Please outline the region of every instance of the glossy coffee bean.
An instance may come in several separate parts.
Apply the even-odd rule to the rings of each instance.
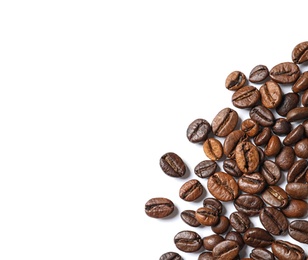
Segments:
[[[203,146],[203,150],[206,156],[211,160],[216,161],[222,158],[223,154],[223,148],[221,142],[217,139],[213,138],[209,138],[204,142]]]
[[[295,162],[294,163],[289,170],[287,176],[287,182],[290,183],[295,182],[304,183],[305,181],[305,175],[307,170],[308,164],[307,160],[305,159],[300,159]]]
[[[247,136],[252,137],[256,136],[258,133],[260,128],[258,124],[259,123],[257,123],[251,119],[247,119],[243,121],[241,125],[241,129]]]
[[[199,118],[190,123],[187,129],[186,134],[187,137],[190,142],[195,143],[203,142],[207,139],[209,134],[211,131],[211,127],[208,121],[204,119]]]
[[[247,140],[248,138],[244,131],[240,130],[233,130],[225,139],[223,145],[223,151],[225,155],[229,158],[234,159],[235,157],[235,151],[236,147],[239,143]]]
[[[271,244],[271,248],[274,255],[275,256],[280,260],[304,260],[305,258],[305,253],[303,249],[299,246],[287,241],[280,240],[276,240]]]
[[[199,198],[202,194],[204,189],[202,185],[199,181],[195,179],[191,179],[183,184],[180,189],[179,192],[179,194],[180,198],[186,201],[194,201]]]
[[[177,253],[175,252],[166,252],[168,253],[164,253],[159,259],[160,260],[180,260],[184,259]]]
[[[241,172],[246,173],[251,173],[255,171],[258,168],[259,164],[259,154],[257,149],[255,145],[253,145],[250,141],[246,141],[238,144],[235,151],[235,157],[237,165]]]
[[[262,166],[261,167],[260,172],[263,176],[267,183],[267,184],[272,185],[274,185],[280,180],[281,176],[281,171],[278,165],[274,162],[270,160],[265,160]]]
[[[212,252],[204,252],[199,255],[198,260],[216,260],[213,255]]]
[[[289,235],[294,239],[302,243],[304,243],[308,244],[308,221],[306,220],[295,220],[291,222],[288,229]]]
[[[296,81],[300,75],[300,70],[298,66],[294,63],[290,62],[285,62],[278,64],[271,69],[269,75],[270,73],[270,76],[275,82],[283,84],[288,84],[292,83]]]
[[[220,216],[219,219],[218,223],[212,226],[211,227],[212,231],[217,234],[222,234],[228,231],[229,227],[230,227],[230,223],[229,219],[225,216]]]
[[[281,116],[286,116],[289,111],[297,106],[299,102],[299,95],[295,93],[291,92],[284,94],[280,103],[276,108],[276,112]],[[308,76],[308,74],[306,75]],[[306,78],[308,79],[308,77]],[[308,81],[307,82],[308,84]],[[307,86],[308,88],[308,85]]]
[[[276,108],[281,102],[283,93],[279,84],[272,80],[266,82],[259,88],[261,98],[261,102],[264,107],[271,109]]]
[[[160,166],[164,173],[172,177],[181,177],[185,175],[186,171],[186,166],[181,157],[175,153],[171,152],[169,152],[165,154],[160,158]]]
[[[203,207],[212,207],[218,211],[218,214],[221,214],[223,209],[223,207],[222,203],[218,200],[214,198],[205,198],[203,201]]]
[[[305,130],[304,126],[300,124],[300,125],[297,126],[292,130],[290,132],[283,140],[283,144],[289,146],[296,144],[299,141],[304,137]]]
[[[281,210],[286,217],[289,218],[301,218],[307,216],[308,210],[308,204],[305,200],[297,199],[290,199],[288,204],[285,208],[281,209]]]
[[[230,240],[226,240],[221,242],[214,247],[212,252],[214,257],[216,257],[216,259],[234,259],[238,254],[240,250],[239,249],[239,245],[237,242]]]
[[[238,113],[234,110],[230,108],[226,108],[222,109],[214,118],[211,124],[212,130],[215,136],[224,137],[226,136],[233,131],[237,124],[238,120]]]
[[[267,67],[268,66],[262,65],[256,65],[251,71],[249,75],[249,81],[255,83],[259,83],[265,80],[266,80],[269,75],[269,71]]]
[[[223,165],[223,169],[224,169],[226,173],[230,174],[231,176],[238,177],[242,176],[243,174],[238,167],[236,161],[232,159],[226,159],[225,161],[224,159]]]
[[[272,136],[272,132],[270,127],[265,127],[254,137],[254,141],[255,145],[260,146],[266,145],[271,137]]]
[[[240,233],[243,233],[249,228],[251,223],[249,218],[245,213],[236,211],[230,214],[230,224],[233,228],[235,230]]]
[[[289,196],[295,199],[307,199],[308,197],[308,183],[299,183],[291,182],[286,185],[285,189]]]
[[[290,122],[289,122],[284,118],[278,118],[275,122],[275,123],[272,128],[273,133],[280,136],[289,134],[291,132],[292,128],[292,126]]]
[[[245,74],[239,71],[232,71],[227,77],[225,81],[225,87],[229,90],[237,90],[244,86],[246,83],[246,78]]]
[[[264,154],[269,157],[275,156],[280,152],[282,145],[280,139],[277,135],[272,135],[267,144],[265,148],[264,149]]]
[[[304,91],[308,89],[308,71],[305,72],[304,71],[293,85],[292,87],[292,91],[295,93],[299,93]]]
[[[238,211],[243,213],[247,215],[247,216],[251,216],[258,215],[261,210],[265,205],[263,201],[259,196],[252,194],[242,194],[238,196],[238,198],[234,201],[234,205],[237,210]]]
[[[251,194],[255,194],[259,193],[263,191],[266,185],[266,181],[262,174],[258,172],[254,172],[256,173],[247,174],[243,174],[238,180],[238,185],[241,191]]]
[[[259,102],[260,98],[260,92],[256,87],[252,86],[245,86],[234,92],[234,94],[232,96],[232,103],[235,107],[240,108],[249,108],[254,106]]]
[[[272,206],[277,208],[281,208],[285,207],[288,203],[288,196],[286,192],[279,186],[272,185],[274,186],[268,186],[268,187],[261,195],[263,200],[268,204]]]
[[[207,250],[212,251],[215,246],[219,243],[225,240],[221,235],[216,234],[212,234],[212,235],[207,236],[203,238],[203,247]]]
[[[235,199],[238,197],[239,191],[238,185],[234,178],[230,175],[224,172],[217,172],[208,178],[207,187],[210,193],[217,199],[221,201],[230,201]]]
[[[204,205],[206,206],[197,209],[195,213],[195,216],[197,220],[201,225],[206,226],[211,226],[217,224],[219,220],[219,214],[216,208],[213,207],[208,205]]]
[[[195,216],[195,211],[193,210],[185,210],[181,212],[180,216],[183,221],[190,226],[195,227],[197,227],[201,225],[198,221]]]
[[[207,178],[215,173],[216,170],[218,165],[217,164],[215,161],[209,160],[203,160],[195,166],[194,171],[194,172],[198,177],[203,178]]]
[[[254,260],[275,260],[275,258],[273,254],[271,252],[264,248],[255,248],[251,251],[250,256],[250,258]]]
[[[288,222],[285,216],[282,212],[277,209],[273,207],[264,207],[260,212],[259,217],[261,222],[263,226],[270,234],[275,235],[279,235],[283,234],[287,231],[288,227]]]
[[[240,250],[244,247],[245,243],[242,236],[239,232],[233,231],[231,231],[227,233],[225,237],[225,240],[231,240],[237,242],[239,244],[239,248]]]
[[[202,247],[203,243],[201,238],[199,234],[193,231],[187,230],[183,230],[185,231],[181,231],[175,235],[174,240],[175,246],[180,250],[184,252],[195,252],[199,250]]]
[[[173,202],[169,199],[161,197],[156,197],[158,198],[153,198],[149,200],[145,203],[145,212],[149,217],[156,218],[164,218],[170,215],[174,210],[174,206]]]
[[[305,41],[298,44],[293,48],[292,53],[292,61],[297,64],[300,64],[308,60],[308,42],[306,41]]]
[[[274,238],[269,232],[264,229],[257,227],[253,228],[249,228],[244,234],[243,238],[245,242],[248,246],[255,247],[259,247],[263,248],[271,245],[274,240]]]
[[[251,119],[258,123],[260,125],[264,127],[266,127],[274,125],[275,121],[275,119],[273,113],[267,108],[261,105],[259,105],[252,108],[249,113]]]
[[[308,157],[308,138],[305,138],[301,140],[296,143],[294,147],[294,151],[297,157],[307,159]]]
[[[302,106],[307,107],[308,105],[308,90],[305,90],[303,94],[302,95],[301,100]]]
[[[289,170],[293,164],[295,160],[295,153],[294,149],[290,146],[283,146],[279,153],[276,155],[275,162],[279,167],[281,169],[285,171]]]
[[[286,118],[289,122],[294,122],[307,119],[308,117],[308,107],[297,107],[292,109],[287,113]]]

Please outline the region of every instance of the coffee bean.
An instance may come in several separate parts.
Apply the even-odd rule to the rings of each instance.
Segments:
[[[215,161],[221,159],[223,155],[223,148],[221,142],[217,139],[213,138],[209,138],[204,142],[203,146],[203,150],[206,156],[211,160]]]
[[[181,231],[175,235],[174,240],[175,246],[180,250],[184,252],[195,252],[199,250],[202,247],[203,243],[201,238],[199,234],[193,231],[187,230],[183,230],[185,231]]]
[[[165,154],[160,158],[160,166],[164,173],[172,177],[183,177],[186,172],[186,166],[181,157],[177,155],[178,154],[171,152],[169,152]]]
[[[213,120],[211,125],[212,129],[212,131],[216,136],[223,137],[227,136],[227,135],[233,131],[237,124],[238,120],[238,113],[234,110],[230,108],[224,108],[215,116]]]
[[[212,207],[218,211],[218,214],[221,214],[223,209],[223,206],[221,202],[215,198],[205,198],[203,201],[203,207]]]
[[[236,231],[240,233],[244,233],[250,226],[251,223],[249,218],[245,213],[236,211],[230,214],[230,224]]]
[[[294,147],[294,151],[297,157],[307,159],[308,157],[308,138],[305,138],[301,140],[296,143]]]
[[[272,109],[277,107],[281,102],[283,93],[279,85],[275,81],[271,80],[269,81],[268,81],[261,86],[259,90],[260,92],[261,102],[264,107]]]
[[[275,161],[275,162],[279,167],[281,169],[286,171],[290,169],[293,164],[295,160],[295,153],[292,147],[290,146],[284,146],[276,156]]]
[[[293,122],[302,120],[307,119],[308,115],[308,107],[297,107],[292,109],[287,113],[286,118],[289,122]]]
[[[248,140],[248,136],[246,135],[244,131],[240,130],[234,130],[227,136],[226,137],[223,144],[223,151],[225,155],[229,158],[234,159],[235,157],[235,150],[237,145],[242,142]]]
[[[305,258],[305,253],[303,249],[297,245],[294,244],[287,241],[279,240],[275,240],[271,245],[272,251],[275,256],[280,260],[304,260]]]
[[[229,201],[233,200],[237,198],[239,192],[237,183],[232,176],[226,173],[222,172],[217,172],[208,178],[207,187],[210,193],[217,199],[221,201]]]
[[[238,180],[238,185],[241,191],[251,194],[255,194],[259,193],[263,191],[266,185],[266,183],[265,179],[262,174],[258,173],[260,172],[254,172],[256,173],[247,174],[243,174]]]
[[[300,124],[301,125],[296,126],[283,140],[283,144],[289,146],[293,145],[302,139],[304,135],[305,130],[304,126]]]
[[[268,204],[272,206],[277,208],[281,208],[285,207],[288,203],[288,196],[286,192],[279,186],[278,186],[272,185],[274,186],[269,186],[261,195],[263,200]]]
[[[249,75],[249,81],[255,83],[259,83],[265,80],[269,75],[269,71],[267,67],[268,66],[262,65],[256,65],[251,71]]]
[[[299,67],[295,64],[291,62],[284,62],[279,64],[278,64],[271,69],[269,74],[270,76],[275,82],[283,84],[288,84],[292,83],[296,81],[300,75],[300,71]]]
[[[286,116],[289,111],[297,106],[299,102],[299,95],[295,93],[291,92],[284,94],[280,103],[276,108],[276,112],[281,116]],[[307,85],[308,83],[308,73],[307,75]],[[307,87],[308,89],[308,84]]]
[[[242,194],[238,196],[238,198],[234,201],[234,205],[237,210],[238,211],[243,213],[247,215],[248,216],[253,216],[258,215],[261,210],[265,205],[263,201],[259,196],[252,194]]]
[[[236,147],[235,153],[235,157],[237,165],[241,172],[246,173],[251,173],[255,171],[258,168],[259,164],[259,154],[257,149],[255,145],[254,145],[249,141],[239,143]]]
[[[229,219],[225,216],[220,216],[219,219],[218,223],[214,225],[211,226],[212,231],[217,234],[221,234],[226,233],[230,226],[230,222]]]
[[[304,120],[301,125],[304,127],[304,136],[307,137],[308,137],[308,119],[306,120]]]
[[[267,144],[264,150],[264,154],[269,157],[276,156],[280,151],[282,146],[280,138],[276,135],[272,135]]]
[[[227,233],[225,237],[225,240],[231,240],[237,242],[239,244],[239,248],[240,250],[244,247],[245,243],[242,236],[239,232],[233,231],[231,231]]]
[[[203,187],[201,183],[197,180],[195,179],[191,179],[183,184],[180,189],[179,192],[179,194],[180,198],[186,201],[194,201],[200,197],[202,195],[203,191]]]
[[[198,208],[196,212],[195,211],[195,216],[197,220],[201,225],[206,226],[211,226],[217,224],[219,220],[219,214],[216,208],[213,207],[208,205],[203,206],[205,207]]]
[[[242,176],[243,173],[240,171],[237,165],[235,160],[231,159],[226,159],[225,161],[224,159],[223,165],[223,169],[224,169],[226,173],[230,174],[231,176],[238,177]]]
[[[259,127],[258,123],[257,123],[251,119],[247,119],[243,121],[241,125],[241,129],[247,136],[252,137],[256,136],[258,133],[260,128]]]
[[[260,172],[263,176],[266,181],[269,185],[273,185],[277,183],[280,179],[281,177],[281,171],[277,164],[274,162],[270,160],[265,160],[262,166],[261,167]]]
[[[305,175],[307,170],[308,164],[307,160],[305,159],[301,159],[295,162],[294,163],[289,170],[287,176],[287,181],[288,183],[297,182],[304,183],[305,181]]]
[[[232,96],[232,103],[235,107],[240,108],[249,108],[254,106],[259,102],[260,98],[260,93],[258,89],[256,87],[252,86],[244,86],[236,91]]]
[[[161,260],[181,260],[183,259],[178,253],[174,252],[168,252],[164,254],[158,259]]]
[[[243,238],[245,242],[248,246],[255,247],[259,247],[263,248],[271,245],[274,240],[273,236],[267,231],[266,230],[261,228],[256,227],[254,228],[249,228],[244,234]]]
[[[149,217],[156,218],[164,218],[170,215],[174,210],[174,205],[172,201],[166,198],[160,197],[156,197],[158,198],[153,198],[149,200],[145,203],[145,212]]]
[[[308,197],[308,183],[293,183],[291,182],[286,185],[285,189],[289,196],[290,196],[295,199],[307,199]]]
[[[191,123],[190,124],[187,129],[186,134],[187,137],[190,142],[195,143],[203,142],[207,139],[209,134],[211,131],[211,127],[207,120],[198,118]]]
[[[308,60],[308,42],[306,41],[305,41],[298,44],[293,48],[292,55],[292,59],[294,63],[300,64]]]
[[[304,107],[307,107],[308,105],[308,90],[305,90],[303,94],[302,93],[301,102]]]
[[[230,90],[237,90],[244,86],[246,82],[246,78],[245,74],[239,71],[232,71],[227,77],[225,81],[225,87]]]
[[[249,113],[251,119],[255,121],[260,125],[264,127],[270,126],[274,125],[275,121],[275,119],[273,113],[267,108],[263,106],[259,105],[252,108]]]
[[[289,122],[284,118],[278,118],[275,122],[275,123],[272,128],[273,133],[280,136],[282,135],[286,135],[290,133],[292,129],[292,126],[290,122]]]
[[[237,242],[230,240],[226,240],[221,242],[214,247],[212,252],[214,257],[216,257],[216,259],[233,259],[238,255],[239,251],[239,245]]]
[[[198,258],[198,260],[216,260],[212,254],[212,252],[204,252],[200,254]]]
[[[203,160],[195,166],[194,171],[194,172],[198,177],[203,178],[207,178],[215,173],[216,170],[218,165],[217,164],[215,161],[209,160]]]
[[[250,256],[250,258],[254,260],[275,260],[275,258],[273,254],[271,252],[264,248],[255,248],[251,251]]]
[[[299,93],[303,91],[306,91],[308,88],[308,71],[307,71],[303,73],[302,73],[300,77],[298,79],[293,85],[292,87],[292,91],[295,93]]]
[[[286,232],[288,228],[288,222],[284,214],[280,211],[275,208],[271,207],[265,207],[260,211],[259,216],[261,222],[264,227],[270,234],[275,235],[280,235]]]
[[[197,227],[201,225],[198,221],[195,216],[195,211],[193,210],[185,210],[181,212],[180,216],[183,221],[190,226],[195,227]]]
[[[308,221],[304,220],[295,220],[290,223],[288,231],[290,236],[294,239],[302,243],[304,243],[308,244]]]
[[[212,251],[215,246],[219,243],[225,240],[221,235],[216,234],[212,234],[212,235],[207,236],[203,238],[203,247],[207,250],[208,250]]]
[[[281,210],[286,217],[291,218],[301,218],[307,216],[308,210],[308,204],[305,200],[295,199],[290,199],[288,204],[285,208],[281,209]]]
[[[267,127],[264,127],[259,134],[254,137],[254,141],[255,145],[262,146],[262,145],[266,145],[271,137],[272,135],[271,128]]]

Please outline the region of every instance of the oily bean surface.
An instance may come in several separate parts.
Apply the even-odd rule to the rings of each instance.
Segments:
[[[294,239],[302,243],[304,243],[308,244],[308,221],[306,220],[293,220],[289,225],[288,231],[290,236]]]
[[[308,161],[305,159],[299,159],[292,165],[288,171],[287,177],[287,181],[288,183],[297,182],[301,183],[305,182],[305,176],[308,166]]]
[[[275,162],[281,170],[287,171],[288,170],[292,167],[296,158],[294,149],[290,146],[283,146],[279,153],[276,155]]]
[[[255,145],[260,146],[266,145],[271,137],[272,135],[272,131],[270,127],[263,127],[263,129],[254,137],[254,141]]]
[[[222,109],[214,118],[211,125],[212,129],[212,131],[216,136],[223,137],[227,136],[227,135],[233,131],[237,124],[238,120],[238,113],[234,110],[230,108],[226,108]]]
[[[180,198],[186,201],[194,201],[199,198],[202,194],[204,189],[203,188],[202,184],[197,180],[195,178],[184,183],[181,187],[179,191],[179,194]]]
[[[219,221],[215,225],[211,226],[212,231],[217,234],[221,234],[226,233],[230,226],[230,221],[227,217],[222,215],[222,216],[219,217]]]
[[[276,112],[281,116],[286,116],[289,111],[297,106],[299,102],[299,95],[296,93],[291,92],[284,94],[280,103],[276,108]],[[307,85],[308,83],[308,73],[307,75]],[[308,84],[307,87],[308,89]]]
[[[299,93],[308,89],[308,71],[305,72],[304,71],[293,85],[292,87],[292,91],[295,93]]]
[[[230,224],[237,232],[242,233],[246,231],[250,226],[251,223],[249,218],[245,213],[236,211],[230,214]]]
[[[259,83],[265,80],[269,75],[269,71],[267,67],[268,66],[262,65],[256,65],[251,71],[249,75],[249,81],[255,83]]]
[[[297,64],[300,64],[308,60],[308,41],[305,41],[298,44],[293,48],[292,53],[292,61]]]
[[[287,183],[285,189],[289,196],[295,199],[307,199],[308,197],[308,183],[296,183],[290,182],[292,183]]]
[[[303,125],[301,124],[300,124],[290,131],[290,133],[286,135],[286,136],[283,140],[283,144],[289,146],[290,146],[295,144],[303,138],[305,133],[305,129]]]
[[[288,204],[285,208],[281,209],[281,210],[286,217],[289,218],[302,218],[307,216],[308,210],[308,204],[305,200],[297,199],[290,199]]]
[[[261,167],[260,172],[266,180],[267,184],[272,185],[276,184],[280,179],[281,177],[281,171],[277,164],[274,162],[270,160],[265,160],[262,166]]]
[[[212,198],[208,197],[203,200],[203,206],[206,207],[212,207],[218,211],[218,214],[221,214],[223,209],[223,206],[221,202],[215,198]]]
[[[237,242],[230,240],[225,240],[221,242],[214,247],[212,252],[214,257],[215,257],[218,259],[233,259],[238,255],[239,251],[239,246]]]
[[[223,168],[225,171],[227,173],[234,177],[238,177],[242,176],[243,173],[240,170],[237,165],[236,161],[232,159],[228,159],[224,160],[223,164]]]
[[[204,142],[207,138],[209,134],[211,131],[211,127],[208,121],[204,119],[199,118],[190,123],[190,124],[187,129],[186,134],[187,137],[190,142],[195,143]]]
[[[294,122],[306,119],[308,118],[308,107],[297,107],[292,109],[287,113],[286,118],[289,122]]]
[[[194,171],[194,172],[198,177],[202,178],[206,178],[214,174],[218,166],[216,162],[211,160],[203,160],[195,166]]]
[[[285,207],[288,203],[288,197],[287,193],[279,186],[273,185],[272,186],[268,186],[266,190],[261,194],[263,200],[268,204],[272,206],[277,208],[281,208]]]
[[[278,118],[275,122],[275,123],[272,128],[273,133],[280,136],[289,134],[291,132],[292,128],[292,126],[290,122],[289,122],[284,118]]]
[[[308,157],[308,138],[305,138],[299,141],[295,144],[294,149],[295,154],[297,157],[307,159]]]
[[[211,226],[217,224],[219,220],[219,213],[217,209],[209,205],[206,205],[202,207],[197,209],[195,213],[195,216],[197,220],[201,225],[206,226]]]
[[[180,216],[183,221],[190,226],[195,227],[197,227],[201,225],[198,221],[195,216],[195,211],[193,210],[185,210],[181,212]]]
[[[207,250],[208,250],[212,251],[215,246],[219,243],[225,240],[224,237],[218,234],[214,234],[207,236],[203,238],[203,247]]]
[[[288,222],[285,216],[282,212],[275,208],[271,207],[264,207],[260,212],[259,217],[261,222],[264,227],[270,234],[275,235],[280,235],[286,232],[288,228]]]
[[[178,253],[174,252],[167,252],[162,255],[161,256],[159,259],[160,260],[181,260],[183,259]]]
[[[278,64],[271,69],[270,72],[270,76],[275,82],[283,84],[288,84],[292,83],[296,81],[300,75],[300,70],[298,66],[294,63],[290,62],[284,62],[279,64]]]
[[[274,125],[275,121],[274,115],[273,115],[272,111],[265,107],[261,105],[257,105],[250,110],[249,114],[251,119],[258,123],[260,125],[264,127],[270,126]],[[290,113],[292,110],[289,112]]]
[[[266,181],[262,174],[258,172],[253,172],[255,173],[247,174],[243,174],[240,178],[239,176],[238,182],[239,188],[244,192],[251,194],[255,194],[259,193],[263,191],[266,185]]]
[[[225,237],[225,240],[231,240],[236,242],[240,245],[239,246],[240,251],[245,245],[245,243],[242,236],[239,232],[235,231],[232,231],[232,230],[228,232]]]
[[[279,240],[277,240],[272,243],[271,248],[274,255],[275,256],[280,260],[304,260],[305,258],[305,253],[303,249],[299,246],[287,241]]]
[[[234,205],[237,210],[238,211],[250,216],[258,215],[261,210],[265,205],[263,201],[259,196],[252,194],[242,194],[234,201]]]
[[[271,245],[274,240],[274,238],[269,232],[262,228],[256,227],[252,228],[249,228],[244,234],[243,238],[246,244],[252,247],[259,247],[263,248]]]
[[[180,250],[184,252],[195,252],[199,250],[203,244],[202,240],[199,234],[193,231],[188,230],[184,230],[177,233],[174,238],[174,242],[176,247]]]
[[[274,255],[268,250],[264,248],[255,248],[251,251],[250,255],[250,258],[254,260],[275,260]]]
[[[160,158],[160,166],[164,173],[172,177],[181,177],[185,175],[186,171],[186,166],[184,162],[180,156],[175,153],[171,152],[169,152],[165,154]]]
[[[174,203],[169,199],[161,197],[156,197],[158,198],[153,198],[149,200],[145,203],[145,212],[149,217],[158,218],[163,218],[169,216],[174,210]]]
[[[234,130],[227,136],[226,137],[223,143],[223,151],[226,156],[231,159],[233,159],[235,158],[235,154],[236,146],[240,143],[248,140],[248,137],[244,131],[240,130]]]

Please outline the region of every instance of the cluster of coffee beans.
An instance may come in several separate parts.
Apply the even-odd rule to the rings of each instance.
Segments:
[[[216,259],[240,259],[240,251],[246,245],[253,247],[249,256],[241,259],[261,259],[302,260],[306,259],[306,253],[302,245],[308,243],[308,221],[304,219],[308,212],[308,136],[308,72],[301,71],[300,64],[308,61],[308,42],[301,42],[292,49],[292,62],[283,62],[269,70],[266,65],[259,65],[252,69],[248,77],[240,71],[235,71],[226,76],[225,87],[232,92],[232,103],[234,107],[249,110],[249,118],[239,121],[239,116],[235,109],[227,107],[218,112],[210,124],[206,119],[199,118],[190,123],[186,131],[188,140],[193,143],[201,143],[207,159],[195,165],[194,172],[197,178],[186,181],[179,189],[179,197],[186,201],[195,201],[202,195],[204,188],[200,180],[207,178],[207,189],[213,197],[204,199],[202,206],[193,210],[185,210],[180,213],[181,218],[189,227],[210,226],[214,233],[204,237],[192,230],[182,230],[174,236],[175,246],[182,252],[195,252],[202,250],[197,260]],[[163,172],[172,177],[184,177],[187,167],[179,155],[170,151],[160,158],[160,165]],[[157,197],[147,201],[145,205],[145,213],[152,218],[163,218],[170,215],[174,210],[174,204],[169,198]],[[223,203],[232,201],[236,210],[228,217],[223,215]],[[170,251],[161,255],[160,260],[179,260],[183,258],[178,253]],[[299,243],[295,245],[276,236],[288,234]],[[263,227],[252,227],[251,216],[258,216]],[[291,88],[287,94],[282,91],[281,84]],[[282,188],[280,184],[283,175],[288,184]],[[218,170],[218,161],[222,161],[224,171]],[[259,88],[249,83],[259,83]]]

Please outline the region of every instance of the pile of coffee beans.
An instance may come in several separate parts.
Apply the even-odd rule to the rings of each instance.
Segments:
[[[179,198],[189,202],[198,200],[206,188],[213,197],[204,198],[202,206],[180,212],[181,219],[190,227],[186,230],[182,230],[173,236],[174,244],[179,251],[187,253],[200,252],[198,260],[219,259],[260,259],[307,260],[308,228],[307,213],[308,215],[308,72],[301,71],[299,64],[308,62],[308,41],[296,44],[291,54],[292,62],[282,62],[269,70],[266,65],[256,65],[247,77],[242,71],[232,71],[225,79],[225,89],[233,91],[231,101],[234,108],[226,107],[220,110],[210,124],[206,119],[200,118],[194,120],[188,125],[186,133],[188,140],[193,143],[200,143],[207,158],[196,165],[194,171],[196,178],[186,181],[179,189]],[[183,177],[187,170],[187,166],[179,155],[171,151],[161,156],[159,164],[163,172],[170,177],[179,178]],[[174,211],[174,203],[168,198],[159,197],[149,199],[145,204],[145,213],[151,218],[165,218]],[[178,260],[183,259],[180,254],[172,251],[161,254],[160,260]],[[192,229],[203,225],[211,227],[213,233],[203,237]],[[232,201],[235,211],[228,216],[223,215],[223,203]],[[241,122],[236,108],[245,109],[249,112],[249,118],[243,118]],[[251,222],[251,216],[258,216],[262,226],[254,227]],[[253,248],[249,255],[244,255],[240,252],[246,245]],[[292,243],[281,238],[280,235],[288,235],[299,243]],[[282,177],[288,181],[285,187],[281,187]],[[202,185],[203,178],[207,178],[207,188]],[[283,91],[281,86],[290,87],[289,92]],[[218,162],[222,163],[223,171],[219,169]],[[256,82],[261,87],[253,86]]]

